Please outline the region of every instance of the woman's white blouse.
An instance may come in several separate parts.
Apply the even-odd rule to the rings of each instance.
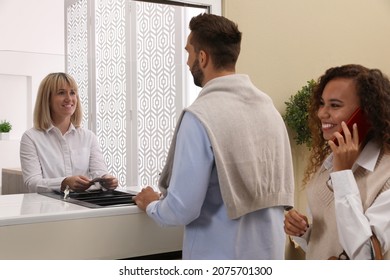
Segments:
[[[340,243],[348,255],[352,259],[371,259],[371,249],[370,238],[374,230],[385,252],[390,249],[390,225],[389,221],[390,205],[390,191],[386,191],[380,194],[369,208],[364,213],[360,195],[353,172],[359,165],[367,170],[373,172],[380,154],[380,147],[373,142],[368,142],[351,170],[346,170],[330,173],[335,199],[335,204],[336,218]]]
[[[389,221],[390,205],[390,191],[386,191],[380,194],[369,208],[364,212],[359,191],[353,172],[359,165],[368,170],[373,172],[380,154],[380,147],[373,142],[368,142],[362,151],[352,169],[334,172],[330,173],[330,179],[327,185],[334,190],[336,219],[337,223],[339,239],[341,245],[351,259],[371,259],[372,252],[370,238],[374,230],[381,244],[383,250],[386,252],[390,249],[390,225]],[[300,238],[293,238],[305,249],[306,245],[302,241],[310,236],[310,229]],[[329,170],[333,165],[333,155],[331,154],[324,162],[324,167]]]
[[[90,130],[83,128],[75,128],[72,124],[68,130],[63,136],[59,129],[53,126],[45,131],[40,131],[34,128],[27,130],[22,136],[20,148],[20,157],[23,177],[24,181],[30,192],[36,192],[38,187],[51,188],[60,188],[61,183],[66,177],[76,175],[82,175],[91,178],[101,176],[108,173],[96,135]]]

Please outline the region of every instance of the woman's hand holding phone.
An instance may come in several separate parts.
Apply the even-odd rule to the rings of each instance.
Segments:
[[[328,143],[333,153],[333,171],[339,171],[344,170],[351,169],[359,154],[360,153],[358,128],[356,122],[352,127],[352,131],[350,131],[346,123],[342,121],[341,125],[343,134],[339,132],[334,133],[337,140],[338,145],[337,146],[334,140],[329,140]]]
[[[328,141],[329,146],[332,150],[334,156],[333,163],[333,170],[336,171],[351,169],[359,154],[361,149],[360,145],[365,139],[367,135],[371,128],[371,126],[363,110],[360,107],[355,110],[347,121],[341,123],[342,128],[341,131],[334,133],[334,138]]]

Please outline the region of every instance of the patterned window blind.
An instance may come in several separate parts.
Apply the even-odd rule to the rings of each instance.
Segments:
[[[67,71],[74,76],[79,86],[79,91],[83,108],[83,124],[93,130],[98,137],[109,172],[117,177],[121,187],[132,185],[156,185],[159,174],[163,167],[179,112],[194,99],[200,89],[193,85],[192,77],[189,73],[184,48],[188,32],[188,22],[192,16],[206,11],[206,6],[186,7],[141,1],[119,0],[69,1],[66,9],[66,33]]]
[[[76,2],[67,8],[66,27],[66,58],[67,72],[75,78],[78,84],[79,95],[83,106],[83,123],[84,125],[88,123],[89,108],[88,107],[88,71],[89,73],[88,64],[88,13],[87,0],[82,0]]]

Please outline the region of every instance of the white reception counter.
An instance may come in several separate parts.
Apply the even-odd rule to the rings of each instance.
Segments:
[[[35,193],[33,194],[22,194],[0,195],[0,259],[123,259],[164,253],[181,251],[183,231],[183,227],[172,227],[162,228],[157,225],[143,212],[136,206],[124,206],[92,209],[48,197]]]

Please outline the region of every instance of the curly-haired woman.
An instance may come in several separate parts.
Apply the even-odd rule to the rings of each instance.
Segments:
[[[326,259],[332,256],[338,256],[344,251],[350,259],[371,259],[373,253],[370,238],[374,232],[380,241],[385,258],[389,258],[390,240],[390,123],[390,81],[380,70],[368,68],[352,64],[328,69],[320,78],[311,98],[309,113],[309,125],[312,135],[312,148],[304,180],[306,188],[310,218],[293,209],[285,215],[285,232],[290,235],[300,237],[307,241],[306,259]],[[351,131],[345,123],[359,107],[362,111],[371,127],[364,139],[359,139],[359,123],[354,123]]]

